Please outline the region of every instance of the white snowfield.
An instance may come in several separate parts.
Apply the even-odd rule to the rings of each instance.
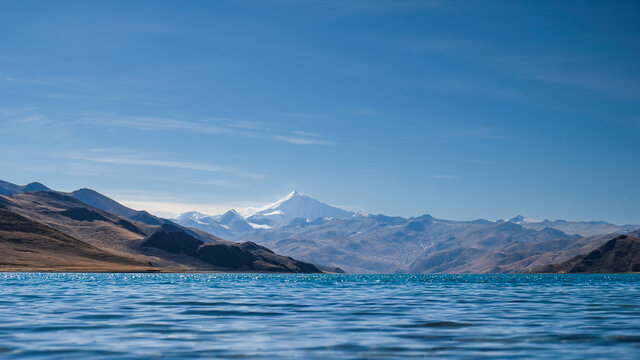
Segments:
[[[209,215],[201,213],[195,211],[184,213],[174,219],[177,223],[184,224],[189,223],[230,230],[230,221],[238,222],[244,220],[249,227],[255,229],[270,229],[281,225],[295,219],[305,219],[307,223],[320,218],[330,219],[335,218],[346,218],[354,216],[356,213],[338,208],[321,202],[310,197],[294,191],[275,202],[259,208],[252,207],[238,211],[231,209],[227,213],[220,215]]]

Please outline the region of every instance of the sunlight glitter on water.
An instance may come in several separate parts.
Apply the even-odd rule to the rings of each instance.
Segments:
[[[245,357],[270,359],[291,358],[371,358],[472,357],[585,358],[638,358],[640,352],[640,275],[340,275],[192,274],[70,274],[0,273],[0,358],[84,359],[89,358],[232,358]]]

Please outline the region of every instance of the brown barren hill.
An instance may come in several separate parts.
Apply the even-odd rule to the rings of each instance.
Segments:
[[[534,272],[541,273],[621,273],[640,272],[640,238],[627,235],[622,235],[610,240],[603,245],[587,254],[577,256],[565,262],[546,266],[535,269]]]
[[[143,262],[112,254],[76,239],[41,223],[36,222],[9,211],[0,209],[0,271],[63,271],[86,272],[142,272],[155,271],[156,269]]]
[[[180,229],[171,225],[164,224],[159,231],[150,236],[142,243],[141,247],[157,249],[168,253],[185,255],[190,256],[210,265],[215,269],[226,269],[230,271],[257,272],[312,273],[322,273],[315,265],[295,260],[295,259],[277,254],[267,248],[251,242],[237,243],[207,243],[188,234],[180,231]]]
[[[276,254],[268,249],[254,244],[230,242],[208,234],[192,230],[167,221],[160,225],[146,224],[95,208],[64,193],[49,191],[15,194],[9,196],[0,196],[0,208],[19,216],[26,220],[41,225],[83,245],[121,259],[127,259],[136,264],[151,265],[157,270],[165,272],[267,272],[310,273],[322,272],[312,264],[297,261],[288,257]],[[53,251],[63,251],[55,247],[38,248],[34,244],[34,248],[19,252],[12,250],[0,251],[5,263],[17,266],[16,256],[31,251],[38,251],[41,257],[48,253],[55,259]],[[12,234],[15,230],[6,229],[5,236],[14,240],[22,239],[25,234]],[[25,266],[15,271],[45,271],[40,267]],[[106,267],[104,271],[127,271],[118,267],[110,268]],[[76,271],[65,267],[53,267],[58,271]]]

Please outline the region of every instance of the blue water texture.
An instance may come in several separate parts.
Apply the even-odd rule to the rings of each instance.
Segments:
[[[0,359],[190,359],[194,358],[271,359],[388,359],[441,358],[640,359],[640,275],[278,275],[256,274],[118,274],[0,273]]]

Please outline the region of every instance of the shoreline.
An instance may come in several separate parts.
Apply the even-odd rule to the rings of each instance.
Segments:
[[[588,272],[580,273],[485,273],[467,273],[427,274],[360,274],[338,273],[329,272],[315,273],[274,272],[246,271],[227,271],[205,270],[185,270],[163,269],[131,270],[124,269],[102,270],[42,269],[9,269],[0,267],[0,273],[58,273],[62,274],[71,273],[104,274],[112,273],[115,274],[272,274],[279,275],[302,274],[339,275],[368,275],[372,276],[387,275],[448,275],[452,276],[467,275],[520,275],[524,276],[537,275],[640,275],[640,272],[597,273]]]
[[[0,273],[93,273],[97,274],[116,273],[145,274],[153,274],[157,273],[166,274],[235,274],[330,274],[339,274],[326,272],[318,273],[306,273],[284,272],[271,272],[249,271],[227,271],[205,270],[185,270],[163,269],[148,269],[144,270],[122,269],[97,270],[93,269],[81,270],[83,269],[26,269],[4,268],[0,267]]]

